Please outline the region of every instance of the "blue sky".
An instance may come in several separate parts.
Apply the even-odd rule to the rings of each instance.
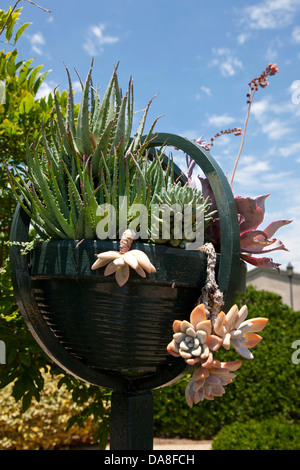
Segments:
[[[282,264],[283,270],[290,261],[300,273],[300,254],[298,238],[300,231],[300,41],[300,0],[233,0],[229,1],[173,0],[114,0],[110,2],[99,0],[74,1],[68,0],[39,0],[38,4],[52,11],[47,13],[24,1],[19,3],[23,8],[21,21],[34,23],[25,32],[19,44],[22,59],[35,58],[35,65],[45,64],[45,70],[52,70],[42,88],[41,93],[48,93],[58,85],[61,91],[68,87],[63,61],[68,65],[80,99],[78,79],[74,67],[84,79],[94,56],[93,80],[100,83],[100,92],[105,89],[115,64],[119,61],[119,80],[125,91],[131,74],[134,80],[135,107],[137,111],[145,108],[150,98],[158,94],[151,106],[148,127],[157,116],[163,115],[156,127],[156,131],[176,133],[191,138],[203,137],[208,141],[219,130],[235,126],[243,127],[247,109],[246,96],[249,81],[260,74],[270,62],[277,63],[280,72],[270,79],[269,87],[258,90],[252,108],[242,156],[234,181],[235,195],[254,196],[271,193],[266,202],[266,214],[262,229],[272,221],[281,218],[294,219],[293,223],[280,229],[275,235],[285,243],[290,252],[275,251],[270,254],[274,261]],[[218,138],[210,152],[225,172],[231,175],[241,138],[232,135]],[[7,9],[12,2],[2,0],[1,7]]]

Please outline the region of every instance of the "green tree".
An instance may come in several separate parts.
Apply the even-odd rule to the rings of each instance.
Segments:
[[[44,385],[42,370],[47,371],[55,378],[59,378],[58,386],[66,385],[79,407],[79,416],[71,419],[70,426],[76,421],[83,425],[86,418],[91,415],[100,423],[98,436],[94,436],[97,440],[101,439],[101,445],[105,446],[108,429],[108,415],[103,404],[103,398],[107,398],[107,394],[100,389],[81,382],[67,375],[48,358],[33,339],[18,310],[11,283],[8,262],[8,242],[12,219],[16,205],[16,200],[10,187],[6,168],[16,167],[21,174],[26,163],[25,150],[27,143],[35,141],[39,138],[42,125],[47,123],[53,110],[54,98],[51,93],[47,97],[38,99],[37,94],[42,83],[49,72],[43,70],[43,65],[33,66],[33,59],[19,60],[16,44],[30,23],[19,26],[19,22],[22,8],[16,9],[16,5],[6,11],[0,9],[0,39],[5,42],[6,49],[0,50],[0,81],[1,85],[0,102],[0,274],[0,340],[5,342],[7,355],[5,365],[0,365],[0,389],[13,382],[13,395],[16,400],[22,400],[23,411],[29,408],[33,398],[39,401]],[[63,113],[66,113],[67,99],[67,91],[60,93],[56,90],[56,95]],[[87,397],[93,397],[93,403],[87,406]]]

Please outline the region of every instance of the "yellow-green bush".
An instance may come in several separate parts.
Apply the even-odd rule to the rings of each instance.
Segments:
[[[45,386],[39,402],[34,402],[26,412],[22,413],[21,406],[21,402],[17,403],[12,396],[12,384],[0,391],[0,450],[36,450],[40,449],[47,450],[66,448],[79,443],[89,443],[97,431],[95,422],[90,417],[86,421],[84,427],[79,427],[76,423],[67,431],[66,429],[69,419],[80,411],[79,408],[73,400],[70,392],[63,385],[59,390],[57,384],[58,380],[53,380],[49,374],[44,374]]]

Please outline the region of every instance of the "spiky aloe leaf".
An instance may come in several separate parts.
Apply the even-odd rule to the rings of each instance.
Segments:
[[[70,73],[67,67],[65,65],[67,71],[69,87],[68,100],[67,105],[66,124],[67,128],[71,134],[73,138],[73,140],[75,136],[75,121],[74,104],[73,91],[71,78]],[[74,139],[74,143],[75,144],[77,143]]]
[[[91,162],[92,160],[92,166],[93,174],[98,174],[99,170],[99,164],[101,157],[104,152],[106,153],[106,149],[108,148],[108,145],[112,138],[112,134],[114,125],[114,121],[110,121],[106,127],[98,142],[97,146],[95,150]]]
[[[114,136],[113,143],[112,141],[111,153],[114,152],[114,149],[121,144],[120,152],[124,155],[125,149],[125,127],[126,111],[126,107],[128,95],[126,92],[126,94],[122,100],[121,103],[117,117],[116,128],[115,126]]]
[[[91,80],[92,66],[89,71],[84,85],[80,107],[77,120],[76,137],[77,141],[77,145],[83,155],[84,154],[91,155],[93,152],[90,137],[89,105],[89,94],[90,90]]]
[[[128,150],[129,152],[133,152],[138,149],[141,143],[141,139],[143,135],[144,131],[145,124],[149,109],[152,102],[155,97],[153,97],[148,103],[143,115],[138,129],[136,134],[131,142],[131,143]]]
[[[95,137],[96,141],[102,134],[107,124],[110,120],[107,117],[108,115],[111,98],[112,91],[113,87],[118,66],[118,64],[114,70],[108,86],[103,97],[101,106],[97,109],[97,114],[94,118],[94,123],[92,131]]]
[[[133,102],[134,98],[133,91],[133,81],[131,76],[128,88],[127,110],[126,123],[125,145],[125,148],[128,149],[131,140],[131,136],[133,123]]]

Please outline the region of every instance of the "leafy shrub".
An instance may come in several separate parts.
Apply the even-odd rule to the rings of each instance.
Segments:
[[[57,380],[53,380],[49,374],[43,374],[45,385],[40,397],[40,401],[36,403],[25,412],[22,411],[20,402],[16,402],[12,395],[12,385],[9,385],[0,391],[0,400],[1,404],[0,415],[0,450],[50,450],[68,448],[77,444],[94,442],[94,438],[99,432],[96,421],[90,417],[84,420],[81,426],[76,423],[69,428],[68,425],[70,418],[75,418],[80,410],[76,403],[73,399],[70,392],[63,386],[59,389],[57,385]]]
[[[300,450],[300,424],[294,425],[287,422],[281,422],[274,419],[260,422],[252,421],[245,423],[236,423],[224,427],[213,440],[212,447],[213,450]]]
[[[238,421],[245,422],[251,419],[262,421],[267,417],[271,418],[276,417],[294,422],[299,421],[300,399],[299,393],[300,381],[300,365],[293,364],[291,358],[293,353],[292,344],[295,340],[300,339],[300,330],[299,313],[292,311],[288,306],[283,304],[280,297],[276,294],[256,290],[253,286],[248,286],[245,295],[236,299],[239,305],[247,304],[249,311],[248,318],[259,317],[266,317],[270,320],[262,333],[263,339],[253,350],[254,360],[248,360],[244,359],[241,368],[236,372],[237,376],[231,384],[227,385],[225,395],[212,401],[206,400],[190,409],[186,403],[184,393],[188,379],[184,378],[179,383],[154,391],[154,429],[156,435],[175,436],[197,439],[211,439],[224,426]],[[234,350],[227,351],[221,349],[215,354],[215,358],[224,361],[236,360],[240,358]]]

